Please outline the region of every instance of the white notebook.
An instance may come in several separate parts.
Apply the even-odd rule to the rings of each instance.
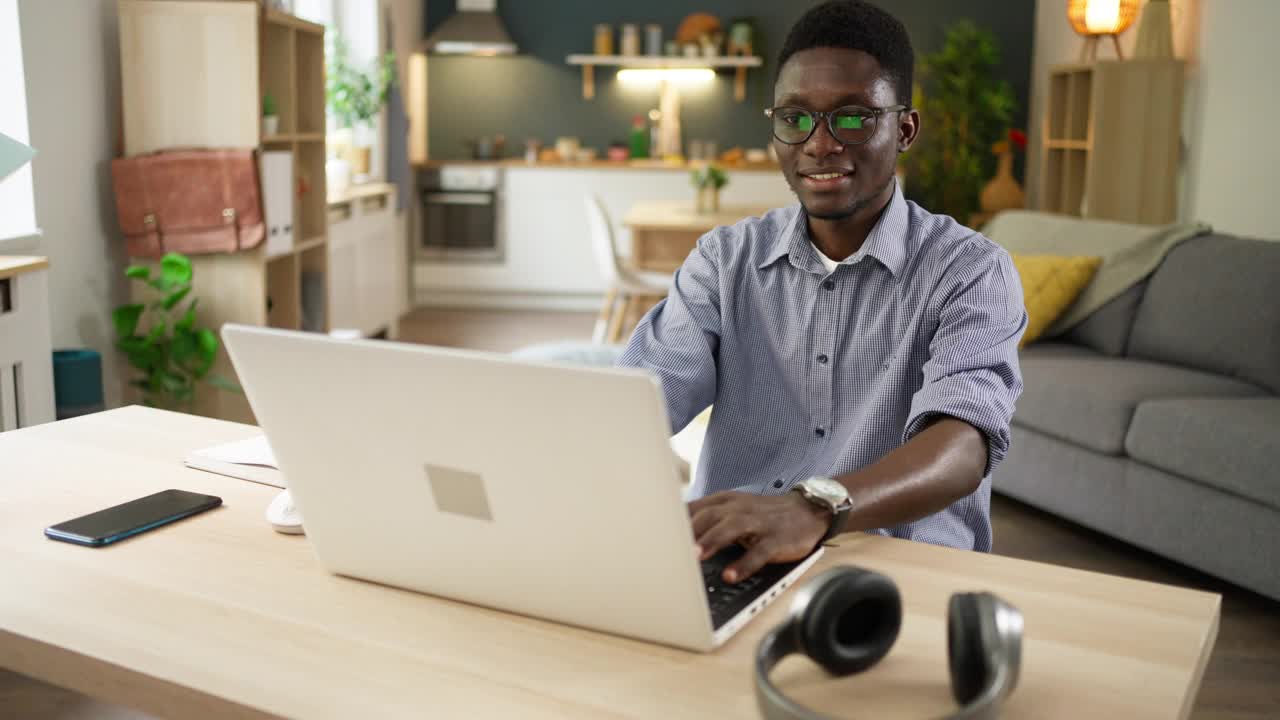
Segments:
[[[274,454],[264,435],[257,435],[249,438],[194,451],[185,458],[184,463],[188,467],[282,488],[286,486],[283,474],[278,470]]]

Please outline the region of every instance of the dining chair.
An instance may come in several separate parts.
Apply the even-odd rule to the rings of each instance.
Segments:
[[[642,309],[639,304],[645,296],[666,296],[671,287],[673,278],[670,274],[635,270],[627,267],[620,261],[616,238],[606,210],[600,198],[592,193],[584,198],[595,261],[607,288],[603,305],[593,332],[593,343],[622,342],[623,323],[626,316],[633,311]]]

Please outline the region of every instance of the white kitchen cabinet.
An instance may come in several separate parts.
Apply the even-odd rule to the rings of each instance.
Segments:
[[[51,332],[48,300],[47,259],[40,257],[18,257],[0,256],[0,432],[53,421],[55,417],[55,404],[52,368]]]
[[[471,263],[417,260],[414,264],[415,298],[419,304],[597,309],[605,286],[594,261],[583,200],[589,192],[599,195],[605,205],[622,249],[629,248],[631,236],[620,222],[632,205],[641,201],[667,200],[695,202],[687,171],[666,169],[629,169],[517,166],[504,167],[499,199],[499,230],[505,251],[502,262]],[[730,182],[721,193],[721,205],[787,205],[795,200],[780,172],[730,171]]]
[[[391,339],[398,335],[399,318],[407,308],[407,274],[405,236],[402,217],[395,211],[396,197],[395,186],[387,184],[372,184],[352,188],[343,195],[329,198],[329,326],[331,330],[354,329],[366,337],[384,333]]]

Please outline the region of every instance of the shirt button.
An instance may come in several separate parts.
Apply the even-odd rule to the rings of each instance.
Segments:
[[[779,479],[772,484],[776,488],[782,488],[784,484],[783,480]]]
[[[816,436],[820,438],[824,437],[826,433],[825,429],[821,427],[817,427],[815,431]]]
[[[816,359],[819,364],[827,364],[829,357],[825,354],[819,354]]]
[[[823,284],[823,288],[828,291],[834,290],[835,286],[835,281],[828,279]]]

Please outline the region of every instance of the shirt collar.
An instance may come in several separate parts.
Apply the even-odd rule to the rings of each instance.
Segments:
[[[858,253],[875,257],[896,278],[900,276],[906,263],[910,213],[900,187],[895,179],[894,191],[889,203]],[[764,269],[784,257],[788,257],[792,265],[803,270],[808,270],[810,257],[816,260],[807,227],[807,215],[800,205],[787,229],[775,239],[773,246],[757,268]]]

